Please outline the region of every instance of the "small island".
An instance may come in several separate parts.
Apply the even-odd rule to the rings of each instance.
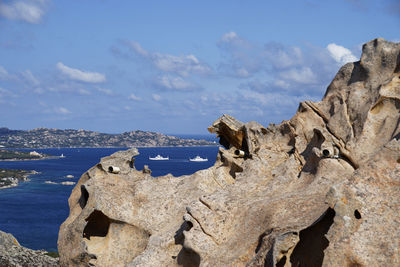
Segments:
[[[28,176],[36,174],[38,174],[38,172],[34,171],[21,170],[13,169],[4,169],[0,168],[0,189],[8,188],[17,186],[19,182],[25,181],[29,181]]]
[[[6,150],[0,150],[0,161],[14,161],[31,160],[35,160],[46,159],[54,157],[54,156],[42,153],[39,153],[35,151],[29,151],[31,152],[26,151]]]
[[[18,186],[18,183],[24,181],[29,181],[28,177],[31,175],[38,174],[38,172],[34,171],[21,170],[15,169],[6,169],[0,168],[0,189],[8,188]],[[4,150],[0,150],[0,161],[15,161],[34,160],[38,160],[51,158],[55,157],[47,154],[39,153],[35,151],[29,151],[31,152],[26,151]]]

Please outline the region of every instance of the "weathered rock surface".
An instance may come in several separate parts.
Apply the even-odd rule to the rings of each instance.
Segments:
[[[0,231],[0,266],[9,267],[29,267],[33,266],[42,267],[48,267],[59,266],[58,259],[53,258],[46,255],[46,251],[39,250],[39,251],[29,249],[21,246],[15,238],[15,237],[10,234]]]
[[[256,122],[242,123],[226,114],[213,123],[209,130],[218,134],[225,149],[221,148],[214,166],[189,176],[173,177],[169,175],[156,178],[151,177],[149,169],[143,172],[135,171],[132,157],[138,154],[135,149],[117,153],[105,158],[81,177],[69,200],[70,215],[60,228],[58,244],[61,264],[65,266],[322,266],[400,266],[400,130],[400,45],[377,39],[364,45],[361,60],[342,67],[328,88],[322,101],[315,103],[307,101],[301,103],[295,116],[290,120],[266,128]],[[112,170],[119,168],[117,174]]]

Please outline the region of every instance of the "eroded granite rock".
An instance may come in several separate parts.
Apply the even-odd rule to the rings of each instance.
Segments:
[[[328,88],[322,101],[315,103],[307,101],[301,103],[294,117],[277,125],[271,125],[266,128],[255,122],[243,123],[226,114],[213,123],[209,130],[219,135],[224,148],[220,148],[215,166],[191,175],[177,178],[170,175],[155,178],[147,171],[140,172],[134,169],[133,158],[138,151],[118,152],[106,158],[82,176],[69,199],[70,215],[60,228],[58,244],[61,264],[65,266],[311,266],[398,266],[400,262],[399,244],[400,154],[399,130],[400,104],[400,45],[377,39],[364,45],[361,60],[342,67]]]
[[[9,267],[28,267],[32,266],[45,267],[52,267],[59,266],[58,259],[51,257],[46,255],[47,252],[42,250],[32,250],[21,246],[15,238],[15,237],[10,234],[0,231],[0,266]]]

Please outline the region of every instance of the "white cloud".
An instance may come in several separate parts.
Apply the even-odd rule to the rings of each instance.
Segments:
[[[24,79],[29,83],[35,86],[38,86],[40,83],[38,79],[32,74],[30,70],[27,70],[21,73],[21,74]]]
[[[288,47],[275,42],[271,42],[263,46],[262,57],[266,59],[274,68],[281,69],[287,68],[299,65],[303,62],[303,55],[302,50],[298,47]]]
[[[280,79],[277,80],[274,82],[275,86],[285,89],[288,89],[290,85],[286,81],[282,80],[278,80]]]
[[[252,46],[252,44],[245,39],[241,37],[235,32],[229,32],[224,34],[223,34],[217,44],[220,46],[224,45],[225,44],[229,44],[239,46]]]
[[[8,79],[10,75],[9,74],[7,70],[3,67],[0,65],[0,80],[4,80]]]
[[[105,75],[100,73],[94,72],[90,72],[84,71],[77,69],[72,68],[65,65],[61,62],[58,62],[56,66],[61,72],[62,73],[71,79],[74,80],[90,83],[101,83],[106,81],[106,79]]]
[[[313,84],[317,82],[317,77],[309,67],[303,67],[299,69],[298,68],[294,68],[287,71],[282,72],[278,75],[284,80],[282,81],[289,80],[297,83],[304,84]]]
[[[8,19],[13,20],[21,20],[30,23],[36,24],[40,22],[42,17],[45,13],[48,1],[44,0],[23,0],[15,1],[15,0],[8,3],[0,3],[0,15]]]
[[[147,56],[149,53],[144,49],[142,47],[138,42],[130,42],[130,47],[137,53],[143,56]]]
[[[260,80],[256,79],[255,80],[244,83],[242,83],[237,87],[241,90],[252,90],[260,92],[264,92],[272,90],[271,89],[270,84],[266,82],[261,82]]]
[[[174,73],[178,74],[182,76],[187,76],[190,74],[208,74],[212,72],[212,70],[207,64],[203,63],[193,55],[186,55],[178,56],[156,52],[157,53],[151,53],[142,48],[138,42],[130,42],[129,47],[137,54],[150,61],[153,66],[160,70],[167,72]]]
[[[219,70],[224,74],[230,76],[243,78],[247,78],[262,70],[263,65],[264,63],[262,57],[262,49],[259,45],[254,44],[239,36],[234,32],[230,32],[223,35],[217,43],[217,45],[222,52],[223,60],[219,65]]]
[[[18,97],[17,95],[10,91],[0,87],[0,97],[14,97],[12,98]]]
[[[159,101],[161,100],[161,96],[157,94],[152,94],[152,96],[153,100],[158,102]]]
[[[79,90],[78,88],[78,93],[81,95],[91,95],[91,92],[88,90],[81,88]]]
[[[72,112],[67,109],[68,108],[62,107],[58,107],[53,110],[56,112],[56,113],[64,115],[72,113]]]
[[[334,44],[336,43],[330,43],[326,48],[330,55],[336,62],[341,64],[345,64],[349,62],[353,62],[357,61],[357,59],[352,53],[350,50],[342,46],[338,45]]]
[[[231,41],[239,38],[237,34],[235,33],[237,32],[232,32],[234,31],[226,33],[221,37],[220,41],[227,42],[231,42]]]
[[[114,95],[113,91],[109,89],[103,88],[98,87],[97,90],[100,92],[105,94],[106,95],[110,95],[108,96]]]
[[[330,81],[337,70],[337,63],[332,57],[326,48],[317,47],[307,44],[303,47],[285,45],[277,42],[269,42],[263,45],[245,39],[234,32],[230,32],[223,35],[217,44],[221,52],[222,60],[219,64],[220,75],[237,78],[245,80],[241,85],[246,85],[248,89],[260,91],[261,86],[263,92],[274,90],[281,90],[290,91],[297,96],[301,92],[309,92],[322,94],[320,90],[324,89]],[[267,82],[260,86],[254,84],[250,84],[249,78],[266,80]]]
[[[241,91],[239,94],[239,100],[246,101],[247,106],[251,106],[255,107],[262,108],[266,114],[286,114],[294,112],[300,101],[309,100],[314,101],[318,99],[307,94],[296,96],[285,93],[279,92],[270,92],[264,93],[252,91]]]
[[[183,76],[187,76],[190,74],[188,73],[204,74],[208,73],[212,70],[207,65],[200,63],[198,59],[193,55],[176,56],[167,54],[155,53],[152,57],[154,63],[157,68],[164,71],[169,72],[177,73]]]
[[[197,87],[193,84],[185,80],[180,77],[173,77],[168,75],[164,75],[164,76],[158,78],[156,82],[161,87],[169,90],[186,91],[196,88]]]
[[[3,95],[9,94],[9,91],[0,87],[0,97],[5,96]]]
[[[244,68],[240,68],[236,70],[236,74],[240,77],[249,77],[250,75],[251,74],[247,71],[248,70]]]
[[[136,101],[141,101],[142,99],[134,94],[132,93],[131,93],[128,98],[128,99]]]

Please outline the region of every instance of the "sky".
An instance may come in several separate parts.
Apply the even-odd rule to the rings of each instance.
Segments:
[[[109,133],[119,133],[136,130],[154,131],[170,134],[206,134],[208,126],[223,114],[228,114],[244,122],[256,121],[264,125],[290,119],[296,112],[299,102],[306,100],[320,101],[328,85],[343,64],[359,60],[363,44],[378,37],[400,43],[400,0],[349,0],[223,1],[187,1],[71,0],[0,0],[0,126],[12,129],[30,129],[42,127],[65,129],[83,129]]]

